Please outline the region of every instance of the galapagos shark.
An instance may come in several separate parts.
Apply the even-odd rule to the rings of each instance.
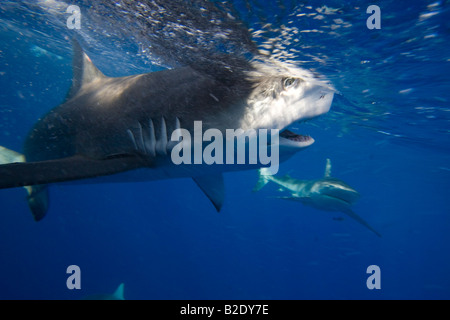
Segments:
[[[304,204],[321,210],[342,212],[366,227],[380,237],[382,236],[364,220],[350,208],[360,197],[359,193],[344,182],[338,179],[331,177],[331,160],[327,159],[324,178],[315,180],[300,180],[293,178],[288,175],[281,177],[274,176],[267,173],[267,169],[263,168],[259,170],[259,179],[257,184],[253,190],[254,192],[258,191],[271,181],[278,185],[283,189],[287,190],[292,194],[289,196],[282,196],[276,198],[300,202]]]
[[[25,187],[28,193],[28,203],[36,221],[42,220],[48,209],[48,184],[79,181],[83,183],[104,182],[132,182],[185,177],[192,178],[219,211],[223,203],[224,191],[222,172],[244,169],[242,166],[222,165],[174,165],[169,153],[174,146],[170,139],[170,134],[181,128],[193,133],[195,121],[201,121],[204,130],[213,128],[224,132],[229,129],[272,129],[283,130],[279,135],[280,161],[313,143],[313,138],[285,130],[292,123],[317,117],[329,111],[335,91],[328,83],[304,69],[273,61],[254,60],[249,63],[247,72],[240,74],[213,72],[209,74],[188,66],[125,77],[108,77],[99,70],[77,42],[73,40],[73,76],[72,85],[63,103],[53,109],[36,123],[26,138],[23,154],[4,148],[0,149],[0,188]],[[245,169],[262,168],[261,162],[254,165],[247,165]]]
[[[90,295],[86,297],[83,298],[83,300],[125,300],[124,295],[124,283],[121,283],[117,288],[114,293],[110,294],[100,294]]]

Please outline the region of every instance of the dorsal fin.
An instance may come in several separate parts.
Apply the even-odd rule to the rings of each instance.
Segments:
[[[325,170],[324,177],[327,178],[331,177],[331,163],[330,159],[327,159],[326,164]]]
[[[113,295],[116,300],[125,300],[124,295],[124,283],[121,283],[116,290]]]
[[[106,78],[106,76],[95,66],[91,60],[83,50],[77,40],[73,39],[73,48],[74,52],[73,61],[73,75],[72,86],[66,98],[68,100],[74,97],[84,85],[88,84],[97,79],[102,78]]]

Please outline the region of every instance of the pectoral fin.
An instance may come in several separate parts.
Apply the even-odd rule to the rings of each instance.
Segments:
[[[3,165],[0,165],[0,189],[38,185],[43,185],[51,183],[63,182],[109,175],[117,173],[140,168],[149,165],[143,159],[137,156],[124,154],[105,159],[93,159],[78,155],[66,158],[60,159],[37,162],[12,163]]]
[[[216,175],[208,175],[192,178],[213,204],[218,212],[220,212],[222,206],[224,201],[224,193],[225,195],[223,176],[220,174]]]
[[[304,204],[308,203],[308,200],[310,203],[310,198],[308,197],[290,196],[275,196],[270,198],[275,198],[280,199],[293,201],[298,202],[304,203]]]

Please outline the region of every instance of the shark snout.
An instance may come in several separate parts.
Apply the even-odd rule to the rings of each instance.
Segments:
[[[305,121],[313,119],[322,115],[326,113],[330,110],[334,96],[335,91],[330,87],[325,84],[314,81],[307,83],[303,84],[303,90],[300,98],[294,104],[299,111],[296,121]]]
[[[322,193],[323,194],[329,197],[330,197],[344,201],[350,205],[357,201],[359,199],[360,195],[357,191],[351,188],[339,186],[333,186],[325,189]]]
[[[331,88],[318,83],[317,85],[313,85],[309,93],[310,99],[309,99],[314,107],[311,111],[311,118],[319,116],[326,113],[330,110],[334,96],[335,91]]]
[[[359,199],[360,195],[356,190],[352,188],[342,181],[337,179],[332,178],[328,178],[320,181],[316,183],[312,189],[314,193],[322,196],[326,196],[327,198],[342,201],[350,205],[357,201]]]

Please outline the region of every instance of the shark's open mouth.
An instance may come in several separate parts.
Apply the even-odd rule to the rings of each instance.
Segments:
[[[281,138],[282,137],[288,139],[292,141],[301,142],[306,142],[312,139],[310,136],[297,134],[293,132],[288,130],[285,130],[280,133]]]
[[[306,135],[297,134],[289,130],[285,130],[281,132],[280,133],[280,144],[288,146],[300,148],[304,148],[309,146],[314,143],[314,139],[310,136]]]

